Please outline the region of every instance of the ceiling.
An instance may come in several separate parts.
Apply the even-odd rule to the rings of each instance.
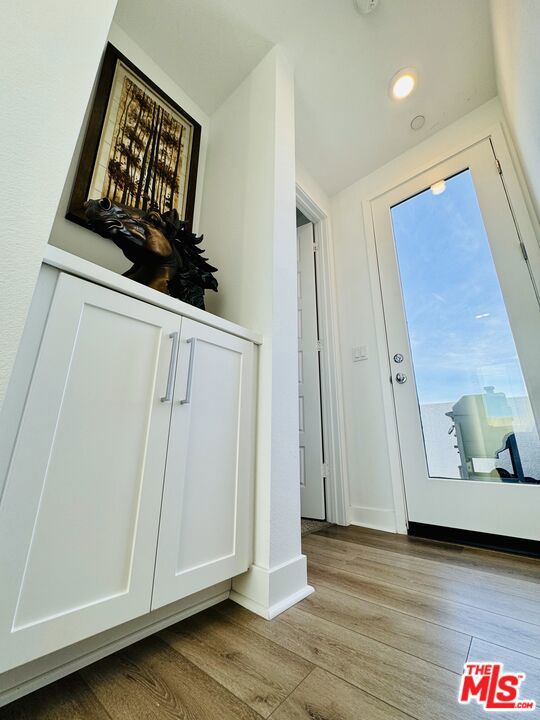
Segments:
[[[354,10],[353,0],[143,0],[120,0],[115,21],[210,115],[237,86],[274,44],[282,45],[295,67],[297,158],[331,196],[497,94],[496,87],[488,0],[382,0],[372,13],[363,17]],[[399,103],[388,98],[388,83],[397,70],[408,66],[418,69],[418,88],[409,98]],[[417,132],[410,128],[411,119],[420,113],[427,118],[424,127]]]

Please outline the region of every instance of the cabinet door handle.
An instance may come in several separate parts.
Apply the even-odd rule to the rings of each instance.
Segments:
[[[169,337],[172,341],[171,353],[170,360],[167,383],[166,392],[164,396],[160,398],[161,402],[168,402],[172,401],[173,393],[174,377],[175,379],[177,361],[179,337],[179,332],[174,332],[169,335]]]
[[[191,400],[192,380],[195,357],[195,353],[196,343],[197,338],[193,337],[186,341],[186,343],[191,345],[190,350],[188,373],[185,398],[182,400],[180,400],[180,405],[189,404]]]

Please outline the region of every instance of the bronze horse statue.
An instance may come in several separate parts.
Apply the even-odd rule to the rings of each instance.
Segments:
[[[112,240],[134,265],[123,275],[204,310],[204,293],[206,289],[217,291],[218,283],[212,274],[218,270],[209,264],[202,255],[203,251],[198,246],[204,238],[188,231],[186,222],[179,219],[178,212],[174,209],[161,214],[156,210],[143,212],[113,203],[107,198],[85,202],[85,214],[90,228],[102,236]]]

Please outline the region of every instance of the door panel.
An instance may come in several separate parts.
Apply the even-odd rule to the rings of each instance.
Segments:
[[[159,401],[165,390],[171,350],[169,334],[181,330],[178,316],[67,275],[59,276],[0,506],[1,559],[0,627],[3,671],[126,621],[149,610],[171,404]]]
[[[540,538],[540,484],[540,446],[536,421],[540,404],[540,374],[537,369],[540,352],[540,312],[534,286],[520,243],[489,140],[483,141],[375,200],[373,214],[403,468],[408,512],[411,521],[532,539]]]
[[[428,189],[391,209],[403,297],[409,332],[429,476],[459,479],[504,480],[513,475],[540,477],[540,444],[530,403],[484,225],[478,205],[470,169],[447,179],[444,197],[434,196]],[[515,444],[504,450],[510,433]]]
[[[154,609],[247,570],[251,559],[251,489],[253,482],[253,453],[254,348],[251,343],[189,320],[183,320],[164,490],[153,602]]]
[[[323,470],[322,432],[321,413],[316,286],[314,251],[313,225],[309,223],[297,228],[298,258],[298,332],[299,392],[299,431],[301,510],[302,517],[317,519],[325,519],[325,506]]]

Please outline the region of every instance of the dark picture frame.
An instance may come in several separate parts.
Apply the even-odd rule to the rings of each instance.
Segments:
[[[108,163],[115,162],[111,143],[108,150],[104,141],[114,124],[119,118],[121,105],[114,111],[112,94],[118,83],[114,81],[117,69],[125,75],[130,85],[146,105],[145,123],[151,123],[142,143],[139,137],[135,138],[141,159],[147,164],[148,146],[154,159],[159,160],[159,140],[164,126],[168,133],[167,138],[170,143],[178,142],[177,158],[184,160],[183,177],[168,194],[161,189],[161,211],[176,208],[181,219],[187,221],[187,230],[192,230],[197,178],[201,131],[201,125],[193,118],[116,48],[108,42],[104,55],[68,208],[66,218],[88,228],[84,210],[84,202],[97,194],[96,175],[101,161],[101,175],[106,174],[103,187],[111,188],[110,170],[105,168],[103,161],[107,158],[107,168],[111,167]],[[129,179],[129,167],[120,152],[120,160],[116,161],[117,175],[120,191],[113,182],[115,196],[110,199],[140,211],[150,210],[151,202],[148,188],[135,190],[135,182]],[[165,182],[164,177],[170,177],[174,169],[165,167],[167,161],[161,160],[161,186]],[[138,174],[139,186],[143,180],[143,171],[136,167],[136,158],[132,166]],[[135,137],[137,117],[134,117],[132,126],[128,128]],[[130,158],[134,157],[133,138],[129,144]],[[189,138],[189,144],[182,136],[183,131]],[[174,165],[174,157],[169,154],[169,159]],[[172,132],[178,128],[177,136]],[[161,131],[159,123],[161,117]]]

